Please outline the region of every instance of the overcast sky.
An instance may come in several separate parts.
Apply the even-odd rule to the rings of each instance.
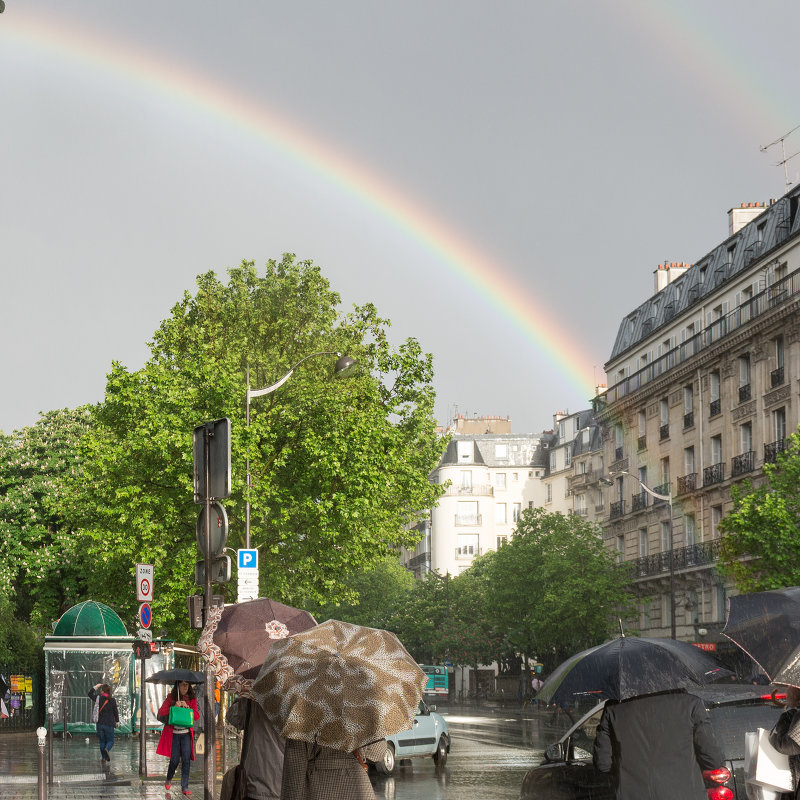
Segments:
[[[653,294],[653,271],[661,261],[695,262],[727,236],[727,211],[735,205],[778,197],[786,190],[780,145],[759,150],[800,124],[796,55],[800,3],[727,0],[489,1],[305,2],[174,0],[138,3],[102,0],[8,0],[0,21],[0,271],[2,276],[0,429],[8,432],[34,423],[41,411],[100,401],[112,359],[135,369],[144,365],[149,337],[200,273],[254,260],[259,267],[288,250],[318,263],[346,309],[370,301],[392,322],[396,341],[415,335],[435,359],[438,418],[443,421],[457,413],[511,416],[514,431],[535,432],[551,427],[554,411],[587,408],[593,385],[601,382],[621,317]],[[799,130],[786,138],[786,155],[800,151]],[[799,180],[800,157],[788,162],[790,181]]]

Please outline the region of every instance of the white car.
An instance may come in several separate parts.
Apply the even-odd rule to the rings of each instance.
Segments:
[[[374,765],[380,774],[393,775],[397,761],[408,758],[426,756],[432,756],[437,766],[443,766],[446,762],[450,747],[450,739],[448,726],[444,718],[436,712],[436,705],[429,706],[421,700],[412,727],[400,733],[387,737],[387,749],[383,760]]]

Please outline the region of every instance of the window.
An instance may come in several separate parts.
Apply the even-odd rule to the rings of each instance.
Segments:
[[[639,557],[644,557],[648,555],[648,547],[647,528],[639,528]]]
[[[460,486],[462,490],[471,490],[472,486],[472,470],[462,470],[460,473],[461,480],[460,482]]]
[[[695,517],[688,513],[684,518],[685,545],[688,547],[693,547],[696,543]]]
[[[479,544],[479,538],[478,534],[459,534],[457,537],[457,555],[466,556],[480,555]]]
[[[456,525],[476,525],[480,524],[480,518],[478,512],[478,501],[460,501],[457,503],[456,518]]]
[[[514,523],[518,522],[521,514],[521,503],[515,502],[512,506],[512,520]]]
[[[685,474],[689,475],[695,472],[695,451],[694,446],[684,448],[684,466]]]
[[[555,472],[557,469],[557,460],[555,451],[551,451],[549,458],[549,468],[551,472]]]
[[[752,425],[751,421],[740,425],[740,437],[741,447],[740,452],[743,454],[751,452],[753,448]]]
[[[709,374],[710,386],[710,398],[712,402],[720,399],[720,374],[718,371],[714,371]]]
[[[565,457],[565,468],[569,468],[572,463],[572,448],[573,447],[569,446],[564,449]]]
[[[712,464],[718,464],[722,462],[722,439],[721,435],[716,435],[711,438],[711,456]]]
[[[750,386],[751,380],[751,364],[749,353],[740,356],[738,359],[739,367],[739,401],[743,402],[750,399],[751,395],[751,390]]]
[[[638,410],[638,436],[642,437],[646,435],[646,412],[643,410]]]
[[[545,502],[548,503],[552,502],[552,485],[548,483],[545,487]]]
[[[776,441],[782,441],[786,436],[786,415],[785,408],[782,407],[773,412],[773,416],[775,436]]]
[[[661,458],[660,464],[661,480],[661,487],[668,486],[670,482],[670,470],[669,457]],[[663,493],[668,494],[668,491]]]
[[[779,336],[774,340],[775,352],[775,363],[777,368],[782,368],[784,365],[784,340],[783,336]]]
[[[497,473],[495,477],[495,482],[496,488],[503,490],[506,489],[506,473]]]
[[[496,541],[497,542],[496,546],[498,550],[505,544],[507,543],[507,536],[503,535],[501,536],[497,536]]]
[[[617,556],[618,563],[622,563],[624,561],[625,549],[625,542],[624,535],[618,535],[616,540]]]
[[[506,524],[507,520],[507,503],[495,503],[495,524]]]
[[[512,481],[518,481],[519,479],[519,475],[517,472],[513,472],[512,475]]]
[[[661,552],[669,552],[671,549],[671,525],[670,521],[661,521],[660,526]]]
[[[712,539],[719,539],[720,537],[719,525],[722,518],[722,506],[719,505],[711,507],[711,531]]]
[[[507,444],[503,443],[495,444],[495,458],[498,460],[508,460],[508,448]]]
[[[457,440],[457,446],[458,462],[473,462],[474,446],[473,441],[469,440]]]

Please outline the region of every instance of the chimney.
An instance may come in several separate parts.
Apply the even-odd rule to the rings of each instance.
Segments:
[[[730,209],[728,213],[729,221],[729,236],[733,235],[762,213],[767,207],[767,203],[743,203],[737,208]]]
[[[685,273],[686,270],[692,265],[684,262],[664,262],[664,264],[659,264],[654,272],[654,290],[657,294],[670,283]]]

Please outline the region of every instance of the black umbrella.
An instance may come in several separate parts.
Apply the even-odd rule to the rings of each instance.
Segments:
[[[800,686],[800,586],[782,589],[735,596],[729,599],[728,616],[723,633],[750,656],[763,670],[772,682]]]
[[[723,668],[709,655],[689,643],[675,640],[624,636],[577,654],[566,660],[551,674],[537,694],[537,699],[555,703],[570,702],[581,696],[590,696],[599,699],[621,700],[671,689],[693,688],[733,674]]]
[[[205,682],[205,673],[179,668],[174,669],[161,670],[146,678],[146,682],[166,684],[170,685],[182,681],[196,684]]]

